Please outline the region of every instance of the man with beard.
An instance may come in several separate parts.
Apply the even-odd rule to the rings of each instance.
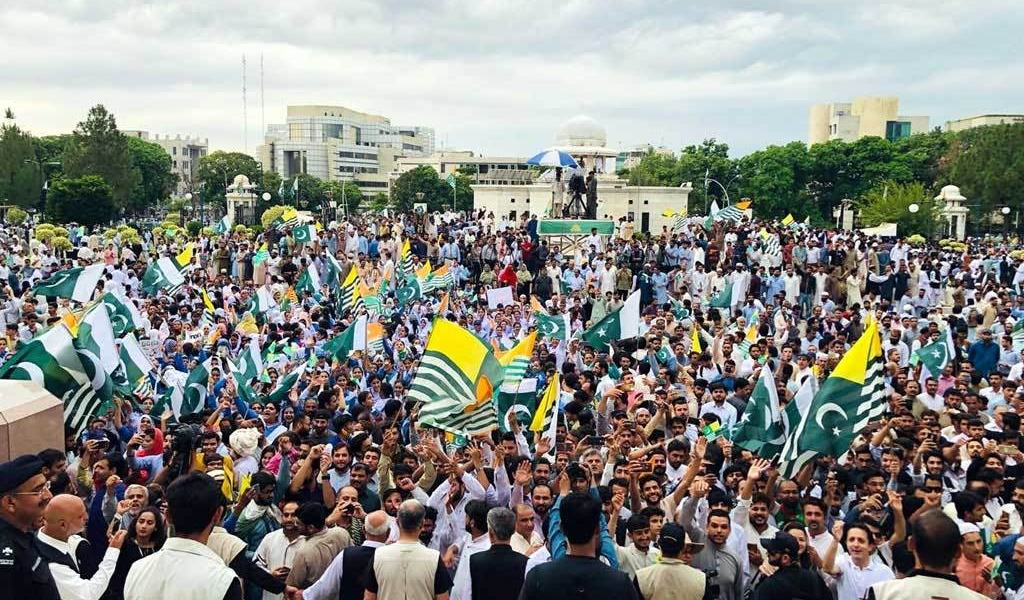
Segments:
[[[314,584],[294,596],[292,600],[362,600],[364,592],[363,576],[368,566],[372,563],[376,549],[384,546],[390,531],[390,518],[382,510],[368,514],[364,524],[366,538],[361,545],[348,547],[335,557],[323,574]]]
[[[147,488],[141,485],[133,484],[127,487],[124,495],[124,499],[118,502],[115,511],[115,515],[111,522],[111,529],[116,522],[118,527],[122,529],[127,529],[143,507],[147,505],[149,493]]]
[[[475,500],[485,501],[486,494],[484,489],[476,478],[465,472],[457,462],[453,462],[450,466],[452,470],[447,479],[438,486],[430,496],[428,505],[436,509],[439,517],[437,527],[454,531],[464,531],[466,527],[466,508],[470,501]]]
[[[313,414],[311,421],[311,428],[308,437],[314,445],[326,444],[330,443],[336,446],[340,443],[340,438],[328,429],[330,417],[330,412],[321,408]]]
[[[381,509],[381,503],[379,495],[369,488],[369,469],[365,463],[355,463],[350,470],[350,485],[357,490],[359,503],[363,506],[364,510],[371,512]]]
[[[808,543],[816,552],[819,556],[823,556],[833,540],[831,533],[827,530],[826,516],[828,512],[827,507],[821,499],[810,497],[802,499],[803,520],[809,534]]]
[[[824,582],[815,572],[800,567],[799,558],[799,544],[796,538],[784,531],[777,531],[774,538],[762,538],[760,542],[767,554],[769,564],[777,570],[754,590],[753,600],[831,600],[832,596]]]
[[[1009,531],[1020,531],[1022,524],[1022,517],[1024,517],[1024,477],[1017,480],[1011,496],[1011,502],[1003,505],[1001,508],[1001,513],[1007,516]]]
[[[470,559],[474,554],[488,550],[492,544],[488,535],[487,506],[484,500],[473,500],[467,503],[465,511],[465,534],[458,544],[448,548],[444,558],[445,565],[452,564],[456,559],[457,554],[458,565],[456,569],[451,596],[452,600],[469,600],[472,596],[472,583],[470,573]]]
[[[305,543],[305,538],[301,533],[298,519],[296,515],[300,504],[292,499],[281,504],[281,528],[266,535],[260,543],[255,552],[253,559],[256,564],[277,578],[285,578],[291,569],[295,555]],[[282,596],[263,590],[263,600],[281,600]]]
[[[305,543],[296,553],[293,559],[293,565],[287,577],[287,584],[302,588],[307,587],[320,578],[332,561],[343,549],[352,545],[350,535],[341,527],[326,527],[327,508],[319,502],[309,502],[302,505],[296,514],[306,539]]]
[[[265,536],[281,527],[281,513],[279,508],[273,504],[274,500],[276,482],[274,476],[265,471],[260,471],[252,475],[249,488],[241,495],[233,510],[233,516],[236,521],[234,534],[247,543],[246,557],[252,558]],[[248,597],[256,593],[250,585]]]
[[[777,511],[774,515],[775,523],[780,524],[792,521],[802,521],[799,484],[792,480],[785,479],[777,484],[775,497],[778,503]]]

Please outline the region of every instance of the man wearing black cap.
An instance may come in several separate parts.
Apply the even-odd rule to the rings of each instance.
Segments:
[[[644,600],[701,600],[705,595],[707,576],[702,572],[689,566],[682,558],[684,552],[692,555],[700,550],[703,544],[692,540],[685,533],[682,527],[674,523],[667,523],[661,530],[659,537],[659,545],[663,556],[660,562],[636,571],[634,582],[639,593]]]
[[[762,538],[760,542],[767,552],[769,565],[776,568],[776,572],[754,589],[754,600],[829,600],[833,597],[821,577],[809,570],[801,568],[799,561],[799,543],[795,537],[785,531],[777,531],[774,538]]]
[[[40,520],[51,497],[49,483],[42,472],[43,462],[34,455],[23,455],[0,465],[0,588],[6,597],[45,600],[57,600],[60,596],[48,564],[41,559],[32,531],[36,522]]]

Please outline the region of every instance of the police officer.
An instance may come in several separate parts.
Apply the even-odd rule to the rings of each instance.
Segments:
[[[36,546],[37,542],[32,533],[51,497],[48,480],[43,474],[43,462],[34,455],[23,455],[9,462],[0,464],[0,590],[4,590],[6,596],[14,598],[29,598],[41,600],[58,600],[60,596],[48,564],[41,558]]]
[[[813,571],[801,568],[799,560],[799,542],[795,537],[785,531],[777,531],[774,538],[761,538],[760,543],[767,551],[769,564],[777,569],[770,577],[762,582],[754,591],[753,600],[831,600],[832,596],[822,578]]]

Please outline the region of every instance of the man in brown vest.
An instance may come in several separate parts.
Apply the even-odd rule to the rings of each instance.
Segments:
[[[405,500],[399,507],[397,519],[399,530],[399,538],[397,542],[378,549],[366,574],[366,584],[365,600],[447,600],[452,584],[451,578],[444,566],[439,551],[422,546],[419,537],[426,508],[417,500]]]
[[[683,528],[673,522],[662,526],[659,537],[659,545],[663,556],[660,562],[637,571],[635,582],[637,590],[644,600],[700,600],[704,595],[706,584],[706,577],[704,573],[686,564],[682,557],[684,553],[691,555],[699,551],[702,544],[696,544],[686,536]]]

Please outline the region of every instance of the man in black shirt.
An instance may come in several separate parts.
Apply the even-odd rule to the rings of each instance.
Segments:
[[[532,569],[527,576],[518,600],[537,600],[553,598],[599,600],[638,600],[635,589],[627,575],[600,562],[597,558],[597,545],[600,539],[600,520],[602,505],[598,499],[585,492],[572,492],[560,501],[561,529],[567,539],[568,549],[567,555]]]
[[[754,589],[754,600],[829,600],[833,597],[821,577],[812,571],[801,568],[799,561],[799,544],[796,538],[787,532],[777,531],[774,538],[761,538],[760,543],[767,550],[769,564],[778,570]]]
[[[60,595],[47,562],[41,559],[36,538],[32,534],[34,524],[41,518],[50,499],[49,483],[43,473],[43,462],[33,455],[23,455],[0,465],[0,589],[5,592],[5,597],[39,600],[57,600]]]

